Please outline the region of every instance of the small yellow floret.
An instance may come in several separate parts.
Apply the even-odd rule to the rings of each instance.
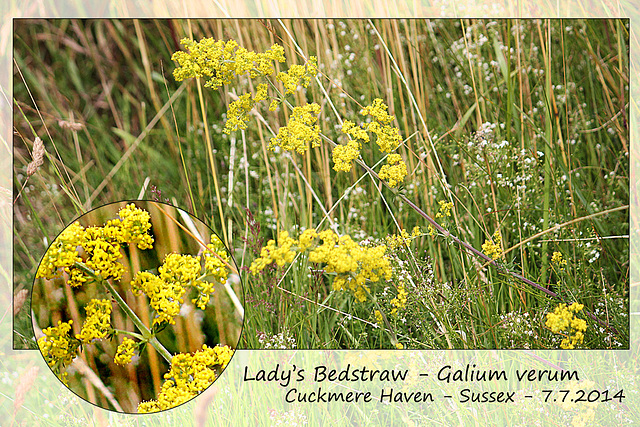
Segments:
[[[117,348],[116,354],[114,358],[114,362],[119,365],[125,365],[131,362],[132,359],[135,354],[135,350],[137,347],[137,343],[133,340],[127,337],[125,337],[122,342]]]
[[[333,170],[338,171],[349,172],[352,167],[352,162],[360,156],[361,144],[356,140],[351,140],[345,145],[338,145],[333,149],[332,156],[334,163]]]
[[[440,208],[438,213],[436,214],[436,218],[450,217],[451,215],[451,210],[453,207],[453,202],[439,201]]]
[[[282,82],[285,88],[285,94],[291,94],[297,91],[299,85],[304,88],[307,88],[312,78],[318,73],[317,63],[317,59],[315,56],[311,56],[305,65],[292,65],[288,72],[280,72],[276,77],[276,79]]]
[[[501,248],[502,237],[499,228],[494,234],[491,239],[484,241],[486,242],[482,245],[482,249],[485,254],[495,260],[502,256],[502,246]]]
[[[202,349],[192,354],[186,353],[180,353],[172,357],[170,370],[164,376],[165,380],[162,385],[157,399],[140,403],[137,409],[139,413],[157,412],[175,407],[193,398],[210,386],[215,380],[217,376],[228,364],[233,354],[233,350],[227,346],[220,346],[210,347],[203,345]]]
[[[578,312],[582,310],[584,306],[574,301],[569,307],[563,303],[559,304],[555,309],[553,313],[547,313],[545,325],[553,332],[558,333],[567,332],[567,336],[561,342],[560,347],[564,349],[574,349],[578,344],[582,344],[587,326],[586,321],[575,316]]]
[[[93,340],[106,338],[110,331],[111,331],[110,316],[112,309],[111,301],[107,299],[103,300],[92,299],[85,309],[87,315],[79,334],[75,336],[85,344],[92,342]]]
[[[301,107],[295,107],[289,119],[289,123],[285,126],[280,128],[277,135],[270,140],[269,149],[272,150],[278,145],[285,150],[290,151],[296,150],[299,154],[304,154],[307,150],[309,145],[313,148],[320,146],[320,130],[317,124],[320,107],[317,103],[307,104]]]
[[[407,169],[406,165],[402,160],[400,154],[390,154],[387,158],[387,164],[382,166],[379,173],[379,177],[387,181],[390,187],[394,187],[403,182],[407,174]]]

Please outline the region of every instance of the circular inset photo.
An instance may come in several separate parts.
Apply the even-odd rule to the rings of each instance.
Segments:
[[[50,245],[39,265],[34,283],[32,303],[34,330],[41,353],[54,374],[76,394],[89,402],[106,409],[122,412],[156,412],[177,406],[198,395],[214,382],[230,361],[241,335],[244,314],[243,291],[236,264],[222,240],[200,220],[173,206],[155,201],[135,201],[110,204],[90,211],[65,228]]]

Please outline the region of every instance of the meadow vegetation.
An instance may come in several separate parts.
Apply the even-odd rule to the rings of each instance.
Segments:
[[[240,347],[317,349],[438,348],[628,348],[629,282],[629,20],[457,20],[322,20],[16,21],[14,85],[15,293],[29,289],[47,245],[67,223],[91,208],[115,200],[144,198],[168,201],[196,215],[218,233],[236,259],[245,288],[245,322]],[[15,316],[14,346],[34,346],[27,307]],[[36,136],[44,141],[43,161],[34,163]]]

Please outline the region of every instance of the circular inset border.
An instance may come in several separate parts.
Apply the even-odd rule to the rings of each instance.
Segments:
[[[243,289],[235,260],[218,235],[201,221],[184,211],[165,203],[143,200],[108,204],[86,213],[63,230],[52,243],[40,262],[33,288],[32,308],[34,315],[34,329],[40,351],[53,372],[78,396],[102,408],[122,412],[154,412],[175,407],[193,398],[212,384],[229,362],[241,336],[244,317]]]

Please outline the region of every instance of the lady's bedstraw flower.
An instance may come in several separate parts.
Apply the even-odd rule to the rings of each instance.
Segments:
[[[175,324],[174,317],[180,312],[180,305],[184,302],[182,298],[186,290],[180,282],[176,282],[168,283],[149,272],[138,272],[131,283],[131,288],[134,295],[140,295],[143,293],[149,298],[151,306],[156,314],[153,320],[153,325],[165,323]]]
[[[410,235],[405,229],[401,229],[399,233],[386,236],[385,239],[388,249],[391,251],[395,250],[396,248],[403,247],[411,242],[415,238],[421,235],[422,233],[419,226],[415,226]]]
[[[210,38],[204,38],[199,42],[186,38],[181,40],[181,44],[186,48],[187,52],[181,51],[175,52],[171,59],[178,64],[173,73],[176,80],[181,81],[186,79],[203,77],[208,79],[205,83],[205,87],[216,89],[224,84],[231,83],[235,77],[246,74],[253,78],[272,75],[274,71],[273,62],[285,62],[284,50],[282,46],[275,44],[264,53],[257,53],[239,47],[236,41],[231,40],[227,42]]]
[[[102,227],[90,227],[86,229],[87,240],[83,246],[87,255],[85,263],[88,268],[94,271],[95,274],[105,280],[112,278],[119,281],[125,269],[118,260],[122,257],[120,250],[120,244],[116,242],[106,240],[104,236]]]
[[[391,305],[395,307],[391,311],[391,315],[396,315],[398,310],[405,308],[407,304],[408,294],[404,283],[400,283],[397,289],[397,294],[395,298],[390,301]]]
[[[358,158],[363,143],[369,143],[369,137],[367,131],[362,127],[348,120],[344,120],[342,127],[342,132],[350,136],[351,138],[346,145],[339,145],[334,148],[332,155],[334,163],[334,170],[348,172],[351,170],[353,161]]]
[[[250,270],[254,275],[261,271],[268,265],[275,262],[280,267],[287,263],[292,262],[295,257],[295,252],[292,248],[293,246],[298,245],[298,241],[290,237],[288,232],[282,231],[278,237],[278,245],[276,245],[276,241],[272,239],[268,241],[266,246],[261,249],[260,256],[251,263]]]
[[[139,249],[143,250],[152,248],[153,237],[147,233],[151,229],[150,214],[146,211],[137,207],[132,203],[119,210],[118,216],[122,219],[119,225],[120,233],[118,241],[122,243],[136,244]]]
[[[114,362],[119,365],[123,366],[131,362],[132,359],[135,354],[135,350],[138,345],[134,340],[127,337],[125,337],[120,345],[118,345],[115,357],[114,358]]]
[[[406,165],[402,160],[400,154],[390,154],[387,158],[387,164],[382,166],[379,173],[379,177],[384,180],[388,182],[389,186],[394,187],[403,182],[407,174],[407,169]]]
[[[564,268],[567,264],[567,260],[563,259],[562,253],[557,251],[554,251],[552,257],[551,262],[557,266],[562,270],[564,269]]]
[[[453,203],[444,201],[443,201],[442,200],[438,202],[440,206],[440,208],[438,212],[435,217],[438,218],[450,217],[451,215],[451,210],[453,207]]]
[[[453,202],[447,202],[441,199],[438,203],[440,207],[438,212],[434,215],[436,220],[441,219],[443,220],[437,221],[444,227],[446,227],[446,218],[451,217],[451,213],[453,206]],[[432,224],[428,224],[428,228],[427,231],[430,236],[436,236],[437,232],[436,228]]]
[[[501,248],[502,237],[499,228],[494,234],[491,239],[485,240],[485,242],[482,246],[482,249],[485,254],[495,260],[502,256],[502,246]]]
[[[227,346],[221,346],[209,347],[204,344],[202,349],[193,354],[185,353],[177,354],[172,358],[170,370],[164,376],[165,380],[156,400],[139,403],[138,408],[138,413],[147,413],[165,410],[179,405],[198,395],[213,383],[217,376],[228,364],[233,354],[233,350]]]
[[[214,284],[201,279],[208,274],[212,274],[214,278],[223,283],[227,276],[226,270],[221,266],[227,266],[220,258],[228,257],[224,248],[216,245],[216,240],[212,239],[213,243],[207,249],[215,251],[205,255],[205,272],[203,273],[199,257],[172,253],[166,256],[164,262],[158,269],[158,276],[148,272],[138,272],[131,283],[131,289],[135,296],[143,293],[149,298],[151,306],[156,314],[153,320],[154,325],[166,322],[175,324],[174,318],[179,312],[187,286],[191,286],[198,292],[198,296],[192,300],[199,308],[204,309],[209,300],[210,295],[214,290]],[[219,257],[216,262],[214,253],[217,253]]]
[[[375,120],[358,125],[348,120],[343,121],[342,132],[350,136],[350,140],[344,145],[339,145],[334,148],[333,152],[334,170],[347,172],[351,170],[352,163],[360,154],[362,144],[370,142],[369,132],[376,134],[376,142],[381,152],[386,153],[391,153],[398,147],[402,140],[399,129],[391,125],[394,118],[387,114],[387,107],[382,100],[378,98],[370,105],[365,107],[361,112],[362,115],[370,115]],[[407,174],[407,169],[399,154],[394,153],[387,156],[387,164],[382,167],[379,174],[380,178],[386,180],[392,188],[403,182]]]
[[[311,56],[305,65],[292,65],[290,69],[286,72],[281,72],[277,74],[276,79],[282,82],[285,88],[285,94],[291,94],[297,91],[299,86],[305,88],[309,85],[311,78],[315,76],[318,72],[317,63],[317,59],[315,56]]]
[[[375,120],[365,125],[367,130],[377,135],[376,143],[379,145],[381,152],[390,153],[398,147],[402,140],[400,133],[398,128],[391,126],[391,124],[394,118],[387,113],[388,106],[381,99],[376,98],[370,106],[365,107],[361,112],[362,115],[371,115]]]
[[[576,345],[582,344],[584,339],[584,333],[587,329],[587,325],[586,321],[575,316],[578,312],[582,310],[584,306],[576,302],[567,307],[564,303],[559,304],[555,309],[553,313],[548,313],[546,317],[546,321],[545,325],[555,333],[560,333],[567,332],[566,338],[563,339],[560,345],[561,349],[574,349]]]
[[[313,228],[302,231],[304,232],[299,236],[299,248],[301,252],[305,251],[312,246],[314,242],[318,235],[319,234]]]
[[[293,111],[286,126],[280,128],[276,137],[272,138],[269,145],[269,149],[273,150],[276,146],[288,151],[296,151],[300,154],[304,154],[307,150],[309,145],[313,148],[320,146],[320,130],[317,124],[320,107],[316,102],[299,107],[294,107]]]
[[[181,41],[187,51],[180,51],[173,54],[172,58],[178,65],[173,73],[176,80],[180,81],[189,78],[207,77],[205,87],[216,89],[224,84],[230,83],[238,76],[248,74],[250,78],[267,77],[273,75],[274,71],[273,62],[285,62],[284,50],[282,46],[275,44],[264,53],[257,53],[238,46],[234,40],[225,41],[217,41],[212,38],[203,38],[199,43],[188,38]],[[248,117],[247,113],[253,109],[257,103],[268,98],[267,85],[263,83],[258,86],[254,97],[247,93],[242,95],[235,101],[230,104],[227,114],[227,120],[223,131],[228,134],[233,131],[247,128]],[[316,57],[311,56],[305,65],[294,65],[286,72],[279,72],[275,78],[283,83],[285,88],[285,95],[294,93],[299,86],[306,88],[318,71]],[[275,111],[279,104],[279,100],[272,100],[269,106],[269,111]],[[299,117],[293,124],[304,121]],[[304,123],[308,126],[312,127],[313,123]],[[288,137],[279,134],[283,139]],[[318,109],[315,115],[320,114]],[[296,116],[296,110],[292,116]]]
[[[70,273],[69,268],[76,262],[81,262],[82,260],[76,249],[85,243],[86,237],[84,229],[77,221],[67,227],[53,242],[45,254],[37,270],[36,277],[39,278],[51,279],[60,276],[60,268]]]
[[[73,321],[69,320],[68,322],[64,322],[58,321],[58,326],[48,327],[42,331],[44,336],[38,339],[38,345],[45,360],[57,376],[66,384],[67,380],[67,373],[63,372],[78,354],[78,349],[81,342],[71,336],[70,332]]]
[[[203,251],[204,263],[204,267],[207,275],[213,276],[213,278],[221,283],[225,283],[228,276],[227,264],[229,263],[229,255],[224,245],[218,236],[211,234],[211,243],[207,245],[207,250]]]
[[[374,312],[374,316],[376,320],[377,325],[380,326],[384,324],[383,317],[381,311],[377,309],[375,309]]]
[[[227,251],[219,237],[215,235],[211,235],[211,243],[207,245],[207,249],[203,253],[205,274],[212,279],[217,281],[222,284],[226,283],[228,272],[227,266],[229,262],[229,257]],[[192,283],[194,287],[198,292],[198,296],[191,301],[204,310],[210,298],[210,296],[214,291],[214,283],[206,281],[197,280]]]
[[[332,157],[334,162],[333,170],[348,172],[352,169],[352,162],[360,156],[361,144],[356,140],[351,140],[345,145],[339,145],[335,147],[332,153]]]
[[[299,242],[289,236],[287,232],[281,232],[277,246],[274,240],[269,241],[266,246],[262,248],[260,257],[253,261],[250,270],[254,275],[261,271],[268,265],[274,262],[280,266],[293,261],[296,253],[296,247],[301,252],[309,250],[309,262],[321,264],[326,273],[337,273],[332,285],[334,290],[350,289],[356,297],[361,302],[366,300],[369,290],[366,285],[367,281],[376,282],[382,279],[390,280],[392,272],[390,263],[385,254],[386,246],[364,247],[353,241],[348,235],[339,236],[331,230],[326,230],[319,233],[307,229],[301,234]],[[321,244],[316,243],[316,239],[321,240]],[[317,246],[311,249],[313,245]]]
[[[95,340],[106,338],[112,330],[110,322],[110,317],[112,310],[111,300],[102,300],[92,299],[90,303],[85,307],[86,315],[80,334],[75,335],[77,339],[81,340],[83,344],[87,344]]]
[[[247,129],[247,124],[248,120],[247,113],[254,108],[255,102],[252,98],[250,93],[247,93],[240,96],[237,100],[230,103],[227,112],[227,118],[223,132],[229,134],[233,131],[240,129],[244,130]]]
[[[121,249],[121,244],[136,244],[139,249],[148,249],[152,247],[153,237],[147,233],[151,227],[149,213],[130,203],[119,211],[119,219],[110,220],[103,226],[89,227],[85,229],[77,222],[66,228],[48,249],[38,269],[36,277],[50,279],[58,277],[62,268],[69,276],[67,284],[73,287],[77,287],[94,278],[74,264],[81,263],[103,279],[120,279],[125,269],[119,261],[122,256]],[[82,257],[79,251],[80,247],[85,250]]]
[[[166,256],[162,266],[158,267],[159,276],[162,280],[170,284],[179,284],[182,286],[186,286],[190,285],[199,277],[201,269],[200,262],[200,257],[196,257],[189,255],[171,253]]]
[[[247,129],[247,124],[249,120],[248,114],[258,102],[267,99],[267,84],[260,84],[257,88],[255,96],[253,98],[249,93],[241,95],[237,100],[230,103],[227,112],[227,117],[223,131],[224,133],[229,134],[233,131],[240,129],[244,130]]]

